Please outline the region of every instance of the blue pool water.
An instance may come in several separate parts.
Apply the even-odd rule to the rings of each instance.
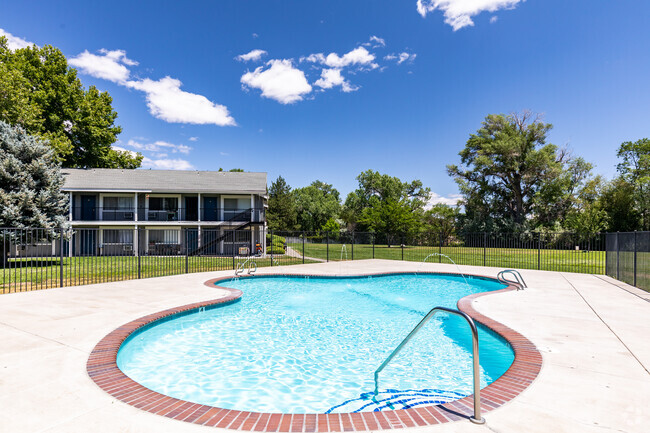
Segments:
[[[218,284],[244,291],[241,300],[232,304],[189,314],[161,322],[134,335],[122,345],[117,358],[118,367],[132,379],[155,391],[184,400],[231,409],[260,412],[301,413],[346,412],[396,409],[451,401],[472,393],[471,333],[462,318],[440,314],[434,317],[380,375],[380,396],[374,401],[370,398],[374,387],[373,372],[428,311],[435,306],[455,308],[458,300],[469,294],[502,289],[503,285],[491,280],[468,278],[469,285],[459,276],[398,274],[394,275],[357,278],[258,277],[238,279]],[[512,350],[504,340],[479,327],[481,382],[483,388],[507,371],[514,358]]]

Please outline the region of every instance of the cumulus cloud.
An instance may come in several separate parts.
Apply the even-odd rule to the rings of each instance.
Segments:
[[[194,142],[198,141],[198,137],[190,137],[189,140],[190,141]]]
[[[498,18],[497,16],[492,16],[490,19],[490,23],[493,24],[497,22]]]
[[[144,157],[142,161],[142,167],[145,168],[163,169],[172,170],[191,170],[195,168],[189,161],[181,159],[175,159],[161,158],[155,159]]]
[[[237,125],[225,106],[213,102],[202,95],[187,92],[181,89],[181,81],[168,76],[158,80],[153,80],[148,78],[136,80],[130,79],[131,73],[129,66],[135,66],[139,63],[128,58],[124,50],[111,50],[101,49],[97,55],[86,51],[70,59],[69,64],[79,69],[81,73],[114,82],[126,87],[144,92],[150,113],[155,117],[170,123],[211,124],[222,126]]]
[[[341,68],[351,66],[366,66],[375,69],[378,65],[374,63],[375,55],[369,52],[366,48],[361,46],[356,48],[340,57],[337,53],[332,52],[326,56],[322,53],[312,54],[302,59],[310,62],[323,64],[331,68]]]
[[[370,37],[370,43],[375,43],[375,46],[378,47],[385,47],[386,45],[385,41],[384,39],[373,35],[373,36]]]
[[[313,88],[308,82],[303,71],[294,67],[292,60],[288,59],[281,60],[277,59],[273,59],[251,72],[246,72],[241,78],[241,83],[245,86],[258,89],[262,91],[262,96],[275,100],[283,104],[288,104],[303,100],[305,94],[309,94]]]
[[[422,17],[426,17],[427,14],[436,10],[443,11],[445,18],[445,23],[449,24],[455,31],[467,26],[474,26],[473,17],[485,11],[493,12],[503,9],[512,9],[525,0],[417,0],[417,10]]]
[[[434,192],[431,192],[428,200],[425,206],[427,210],[431,208],[437,204],[444,204],[450,206],[458,206],[460,200],[462,200],[462,195],[458,194],[451,194],[445,197],[438,194]]]
[[[77,56],[68,60],[69,64],[79,69],[82,73],[103,79],[118,83],[123,83],[127,81],[130,75],[130,70],[126,67],[138,65],[138,63],[126,57],[126,52],[123,50],[112,50],[100,49],[101,55],[93,54],[86,50]]]
[[[321,77],[313,84],[324,89],[329,89],[336,86],[341,86],[343,92],[350,92],[358,90],[358,87],[353,86],[347,81],[344,78],[341,74],[341,70],[335,68],[331,69],[323,69],[321,73]]]
[[[258,61],[262,58],[261,57],[267,54],[267,52],[263,50],[259,49],[254,49],[248,53],[240,55],[234,58],[237,59],[235,60],[247,62],[248,61]]]
[[[392,61],[392,60],[396,61],[397,64],[401,64],[408,61],[410,64],[414,61],[417,56],[417,54],[405,52],[400,53],[385,55],[384,60]]]
[[[132,157],[138,156],[138,153],[134,151],[117,146],[113,145],[112,148],[114,150],[121,152],[125,152],[129,153]]]
[[[25,48],[31,46],[35,44],[19,37],[15,36],[1,28],[0,29],[0,36],[5,36],[7,39],[7,46],[11,51],[18,49]]]
[[[229,126],[236,125],[235,121],[230,115],[227,107],[212,102],[204,96],[181,90],[181,81],[168,76],[158,80],[145,79],[137,81],[129,81],[124,84],[128,87],[145,92],[148,108],[153,117],[172,123],[207,124],[214,124],[220,126]]]
[[[130,147],[139,151],[162,152],[168,152],[175,153],[179,152],[184,154],[188,154],[192,148],[186,145],[181,144],[179,145],[174,144],[163,141],[158,141],[151,143],[141,143],[133,140],[129,140],[126,146]]]

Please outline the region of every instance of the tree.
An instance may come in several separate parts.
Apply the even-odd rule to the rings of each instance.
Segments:
[[[604,230],[608,227],[608,215],[602,206],[601,199],[604,182],[600,176],[596,176],[588,181],[584,187],[577,194],[575,207],[567,214],[566,228],[578,233],[598,233]]]
[[[601,206],[603,210],[607,215],[607,231],[620,231],[624,232],[637,230],[641,224],[641,218],[635,204],[635,194],[634,187],[622,178],[618,177],[606,185],[603,189],[600,199]]]
[[[297,215],[295,203],[292,196],[290,187],[282,176],[279,176],[269,189],[269,195],[267,215],[267,221],[269,229],[276,230],[284,230],[289,231],[297,229]]]
[[[430,194],[430,188],[424,188],[421,181],[403,182],[398,178],[370,170],[366,170],[356,177],[360,187],[347,196],[342,216],[348,225],[360,231],[372,231],[385,233],[389,235],[404,235],[417,232],[420,224],[420,217],[423,211],[424,205]]]
[[[66,57],[56,48],[48,45],[42,48],[33,46],[12,51],[7,46],[7,39],[0,36],[0,120],[23,127],[28,133],[42,137],[55,151],[55,157],[66,167],[91,168],[133,168],[141,166],[142,155],[133,156],[130,152],[119,151],[111,148],[122,128],[114,124],[117,114],[112,107],[112,97],[106,92],[101,92],[92,86],[86,91],[77,77],[75,69],[68,67]]]
[[[628,141],[621,144],[616,155],[623,160],[616,166],[622,179],[632,187],[635,202],[634,208],[640,217],[640,229],[645,230],[650,230],[650,139],[645,138],[632,142]]]
[[[293,194],[296,205],[298,222],[301,230],[313,232],[320,230],[330,219],[336,219],[339,215],[341,206],[340,201],[340,194],[332,185],[316,180],[306,187],[295,189]]]
[[[22,228],[49,228],[64,227],[66,220],[68,198],[61,190],[64,180],[53,149],[38,138],[30,135],[21,127],[13,127],[0,120],[0,226]]]
[[[502,115],[489,114],[476,134],[471,134],[464,149],[459,153],[463,166],[449,165],[447,169],[449,175],[454,177],[462,194],[465,213],[463,220],[463,231],[522,230],[537,225],[552,226],[566,216],[574,202],[575,194],[588,177],[592,166],[580,158],[573,158],[566,150],[559,150],[555,145],[546,143],[546,136],[552,125],[541,121],[539,115],[533,116],[529,111],[520,114]]]
[[[432,232],[439,234],[440,238],[446,241],[455,233],[460,211],[459,207],[454,207],[444,204],[438,203],[424,213],[423,220],[423,228],[425,231]]]
[[[321,227],[321,231],[328,234],[330,239],[338,239],[340,232],[341,227],[338,221],[334,218],[329,218],[323,226]]]

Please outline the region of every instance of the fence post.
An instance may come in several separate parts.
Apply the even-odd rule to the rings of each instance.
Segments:
[[[303,230],[302,237],[302,264],[305,264],[305,233]]]
[[[188,273],[189,267],[189,263],[188,255],[189,257],[188,245],[189,247],[188,240],[188,229],[181,229],[184,231],[185,235],[185,273]]]
[[[620,274],[619,270],[620,260],[620,238],[618,230],[616,234],[617,254],[617,258],[616,275],[616,279],[620,281]]]
[[[438,255],[439,263],[441,263],[441,259],[442,255],[441,254],[442,240],[443,236],[441,231],[439,234],[439,250]]]
[[[326,232],[326,261],[329,262],[329,232],[330,231]]]
[[[372,257],[374,260],[375,256],[375,235],[376,234],[372,233]]]
[[[483,259],[483,265],[485,268],[486,264],[486,250],[487,236],[487,232],[484,232],[483,241],[484,250]]]
[[[59,254],[60,262],[60,287],[63,287],[64,282],[64,278],[63,274],[64,270],[63,263],[63,249],[64,233],[64,229],[60,227],[60,250]]]
[[[138,250],[137,258],[137,271],[138,279],[141,279],[141,255]],[[138,237],[138,249],[140,248],[140,230],[139,228],[136,232]],[[148,251],[148,247],[145,243],[145,248],[147,248],[147,253]]]
[[[273,266],[273,230],[271,230],[270,233],[270,247],[271,267]]]
[[[402,262],[404,259],[404,236],[402,236],[401,241],[401,250]]]
[[[541,233],[542,232],[538,233],[538,270],[541,270]]]
[[[237,269],[236,268],[235,263],[235,250],[236,246],[235,245],[235,238],[234,231],[231,231],[232,249],[232,262],[233,270]]]
[[[636,288],[637,284],[637,232],[635,229],[634,234],[634,269],[633,280],[634,282],[633,284]]]
[[[355,236],[355,232],[352,232],[351,249],[351,260],[354,261],[354,248]]]

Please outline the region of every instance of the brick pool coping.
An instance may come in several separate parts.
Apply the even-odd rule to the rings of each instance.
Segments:
[[[117,355],[121,344],[135,332],[173,315],[186,314],[203,307],[212,308],[235,302],[241,298],[242,291],[216,285],[219,281],[231,280],[232,276],[207,280],[204,285],[228,291],[229,295],[218,299],[194,303],[151,314],[123,325],[108,334],[95,346],[87,362],[87,373],[98,386],[113,397],[138,409],[177,420],[212,427],[261,432],[338,432],[379,430],[433,425],[470,418],[473,414],[473,394],[458,400],[443,404],[380,412],[338,413],[332,414],[291,414],[247,412],[194,403],[167,396],[151,390],[132,380],[119,369],[116,363]],[[513,399],[531,385],[541,369],[542,357],[532,342],[514,330],[476,311],[471,304],[473,300],[484,296],[516,290],[517,285],[511,285],[504,289],[468,295],[457,302],[458,308],[483,325],[503,337],[514,350],[515,358],[509,369],[495,381],[481,390],[481,408],[483,413],[496,409]],[[389,272],[344,276],[357,277],[406,274],[410,272]],[[261,274],[257,276],[295,276],[328,277],[327,275],[286,274]],[[418,272],[442,275],[459,275],[447,272]],[[468,276],[496,280],[491,277],[465,274]]]

